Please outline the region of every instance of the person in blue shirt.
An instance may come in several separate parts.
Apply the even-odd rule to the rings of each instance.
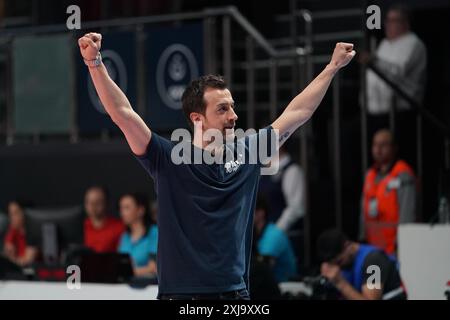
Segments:
[[[290,135],[310,118],[322,100],[335,74],[352,60],[355,54],[352,43],[337,43],[330,62],[318,76],[292,100],[279,117],[269,126],[257,133],[238,139],[234,139],[234,129],[238,117],[235,111],[235,103],[224,79],[215,75],[206,75],[192,81],[185,89],[181,98],[181,106],[190,127],[194,129],[194,135],[178,143],[164,138],[152,130],[132,107],[125,95],[109,76],[100,54],[102,35],[97,33],[87,33],[78,40],[80,51],[104,108],[113,121],[122,131],[133,153],[144,168],[153,179],[158,199],[158,226],[159,232],[157,258],[159,299],[249,299],[249,275],[254,211],[260,175],[266,162],[258,151],[264,150],[267,157],[276,154],[273,146],[282,145]],[[227,161],[201,161],[216,156]],[[214,131],[220,135],[206,136]],[[118,175],[127,173],[118,171]]]
[[[268,209],[266,200],[260,196],[258,196],[255,212],[254,223],[254,239],[256,246],[256,250],[259,255],[270,259],[272,265],[272,269],[275,279],[279,282],[287,281],[292,277],[296,276],[297,272],[297,266],[295,254],[289,239],[286,234],[274,223],[267,221]]]
[[[317,241],[317,253],[319,258],[322,262],[321,267],[321,275],[328,279],[331,283],[339,292],[344,299],[351,300],[403,300],[407,299],[407,293],[400,276],[398,266],[398,262],[395,257],[386,254],[382,249],[366,244],[351,241],[343,232],[337,229],[330,229],[323,232],[319,237]]]
[[[157,226],[151,219],[150,213],[148,209],[148,203],[145,196],[137,193],[128,193],[121,196],[119,202],[120,214],[123,222],[126,226],[126,230],[121,237],[118,250],[121,253],[129,254],[132,260],[134,268],[133,268],[135,276],[155,276],[157,269],[155,260],[157,252],[158,230]]]

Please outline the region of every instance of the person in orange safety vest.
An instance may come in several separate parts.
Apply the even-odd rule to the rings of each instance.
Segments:
[[[381,129],[376,132],[373,138],[372,149],[372,154],[374,162],[373,166],[369,169],[365,177],[363,188],[361,201],[360,240],[365,241],[384,250],[389,254],[395,254],[397,243],[397,230],[398,224],[414,222],[416,215],[416,179],[412,168],[404,161],[397,158],[397,147],[392,132],[386,129]]]

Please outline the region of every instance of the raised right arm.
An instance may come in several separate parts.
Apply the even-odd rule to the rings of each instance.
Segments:
[[[151,131],[140,116],[134,111],[124,93],[109,76],[106,68],[102,62],[99,66],[89,66],[89,72],[97,92],[104,107],[113,121],[121,130],[124,134],[129,145],[133,153],[137,155],[144,155],[151,138]],[[83,59],[88,61],[96,59],[101,47],[101,35],[97,33],[88,33],[79,39],[78,42]]]

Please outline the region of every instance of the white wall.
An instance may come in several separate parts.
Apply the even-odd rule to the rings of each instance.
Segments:
[[[400,226],[398,236],[399,246],[398,255],[400,262],[400,272],[408,293],[409,299],[441,300],[446,299],[444,293],[446,289],[447,281],[450,281],[450,225],[437,225],[431,226],[428,224],[406,224]]]

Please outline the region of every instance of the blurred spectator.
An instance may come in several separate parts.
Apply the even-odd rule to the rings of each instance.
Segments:
[[[92,186],[86,191],[84,204],[87,217],[84,222],[84,245],[98,253],[111,252],[116,252],[118,247],[119,239],[125,228],[121,221],[118,219],[108,215],[108,203],[109,197],[106,188],[99,186]]]
[[[381,42],[372,58],[366,53],[360,54],[360,60],[364,63],[370,61],[385,75],[399,86],[406,93],[420,104],[423,102],[426,83],[427,63],[427,51],[423,42],[410,29],[410,12],[407,7],[400,5],[393,5],[387,12],[384,23],[385,38]],[[395,116],[395,132],[403,148],[401,151],[408,160],[413,162],[416,138],[410,135],[415,132],[416,122],[416,113],[411,110],[411,106],[407,101],[395,94],[389,85],[368,68],[366,75],[367,85],[366,92],[367,96],[368,126],[368,137],[371,137],[376,130],[389,125],[389,113],[392,108],[400,113]]]
[[[296,258],[290,242],[286,234],[273,223],[267,221],[267,205],[265,199],[260,195],[258,198],[255,210],[254,225],[254,238],[253,242],[256,247],[254,248],[259,256],[269,259],[273,267],[274,278],[279,282],[286,281],[297,274],[297,269]]]
[[[4,255],[13,262],[21,266],[27,266],[34,262],[37,256],[38,251],[35,247],[27,245],[25,223],[25,215],[24,211],[26,206],[26,203],[20,200],[14,200],[9,202],[8,206],[9,226],[4,241]]]
[[[360,227],[360,239],[381,248],[390,254],[394,253],[396,249],[397,230],[398,224],[411,222],[415,222],[416,208],[416,189],[415,178],[412,168],[404,161],[396,158],[396,145],[393,134],[388,129],[382,129],[377,131],[373,138],[372,151],[374,162],[373,166],[367,172],[364,183],[361,202]]]
[[[3,252],[3,246],[4,238],[8,229],[9,225],[9,221],[8,216],[6,213],[2,212],[0,212],[0,252]]]
[[[366,245],[350,241],[343,233],[336,229],[324,231],[319,237],[317,244],[317,252],[319,259],[324,262],[321,265],[321,274],[329,280],[343,296],[346,300],[379,300],[383,299],[392,300],[405,300],[407,296],[399,274],[397,261],[393,257],[389,256],[380,249],[370,245]]]
[[[404,89],[412,97],[420,103],[423,99],[426,79],[427,51],[424,43],[420,40],[416,34],[410,31],[410,14],[408,8],[398,5],[391,7],[388,11],[385,20],[385,37],[381,42],[375,54],[372,58],[374,64],[378,67]],[[393,91],[386,83],[370,70],[368,70],[366,75],[367,79],[367,105],[369,114],[374,115],[387,114],[391,108],[394,97]],[[410,109],[410,105],[403,99],[399,98],[395,105],[400,110],[406,110]]]
[[[270,222],[276,223],[277,227],[287,233],[292,229],[301,227],[301,221],[305,212],[305,198],[304,194],[305,190],[304,172],[299,165],[293,161],[283,145],[279,151],[279,170],[277,174],[273,175],[265,175],[261,176],[260,185],[260,193],[267,199],[268,211],[267,219]]]
[[[131,256],[134,266],[134,274],[137,276],[145,276],[147,275],[156,276],[157,267],[155,262],[157,250],[158,234],[158,228],[152,221],[148,206],[148,202],[145,196],[135,193],[127,193],[120,198],[119,203],[122,220],[126,226],[127,230],[122,235],[118,251],[121,253],[126,253]]]

